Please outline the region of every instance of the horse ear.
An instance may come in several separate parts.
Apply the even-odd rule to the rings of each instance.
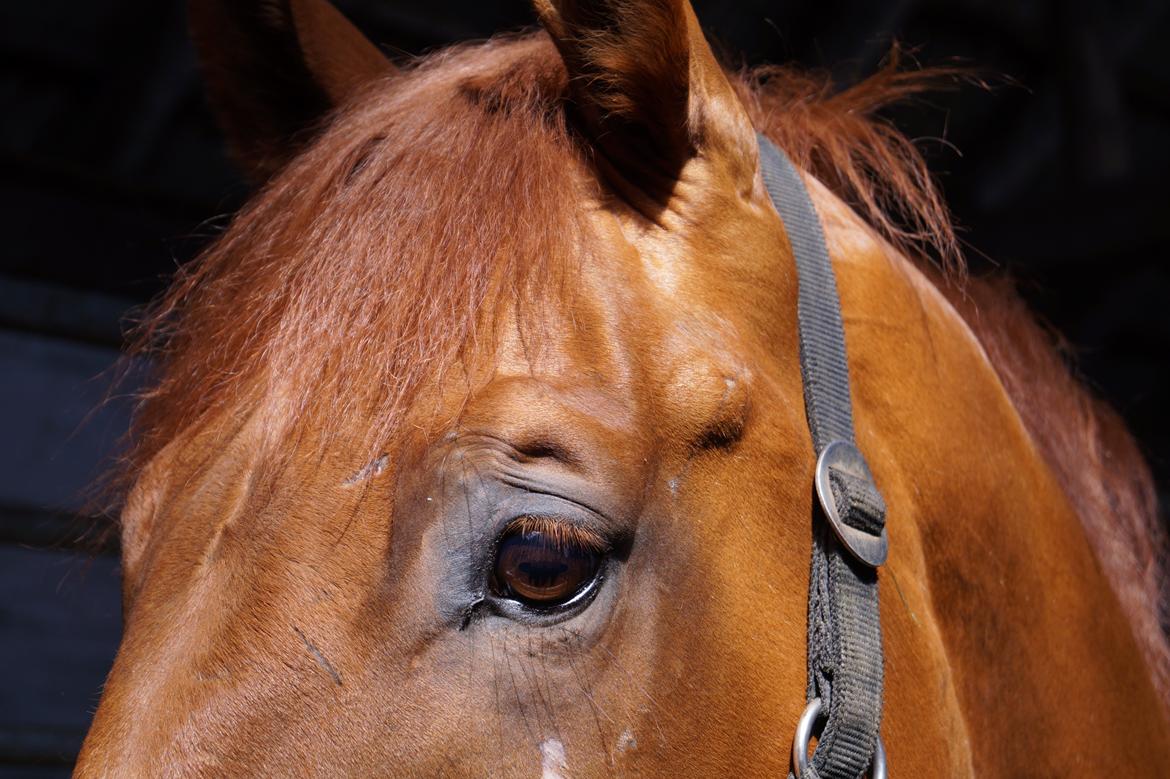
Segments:
[[[300,151],[327,113],[346,102],[368,82],[385,76],[395,70],[389,60],[327,0],[189,0],[190,26],[205,78],[212,107],[229,140],[233,154],[252,178],[263,182]]]
[[[700,156],[732,173],[740,185],[750,187],[755,175],[758,152],[752,124],[705,38],[688,0],[534,0],[537,14],[562,55],[568,71],[577,123],[609,164],[617,168],[618,178],[655,194],[670,191],[684,163]]]

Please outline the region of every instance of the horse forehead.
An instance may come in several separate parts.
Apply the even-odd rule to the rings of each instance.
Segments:
[[[708,421],[711,415],[728,414],[732,405],[745,414],[750,395],[754,372],[746,349],[734,324],[728,320],[711,312],[696,312],[674,320],[663,341],[664,358],[657,371],[663,404],[681,418],[695,418],[699,421]]]
[[[465,424],[474,419],[511,419],[519,428],[537,420],[583,430],[582,424],[594,429],[601,439],[610,438],[604,431],[692,437],[713,426],[738,428],[747,414],[754,376],[749,353],[734,322],[710,311],[692,308],[662,296],[661,290],[651,283],[632,295],[630,287],[613,296],[595,295],[577,303],[569,326],[555,330],[541,349],[534,350],[513,327],[497,354],[492,380],[475,395],[464,417]]]

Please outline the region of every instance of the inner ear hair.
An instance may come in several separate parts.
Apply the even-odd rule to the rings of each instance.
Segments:
[[[688,0],[533,0],[539,17],[561,54],[570,78],[570,110],[575,123],[598,153],[603,171],[623,196],[636,190],[660,200],[671,192],[684,164],[699,156],[728,171],[739,184],[749,186],[755,175],[755,134],[748,116],[707,42]]]

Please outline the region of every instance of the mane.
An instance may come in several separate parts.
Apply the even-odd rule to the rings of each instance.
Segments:
[[[317,142],[265,187],[235,219],[224,236],[178,275],[168,292],[145,313],[129,352],[154,364],[155,382],[142,394],[114,492],[120,496],[168,442],[193,435],[224,414],[247,415],[265,404],[280,406],[272,439],[311,434],[326,448],[332,435],[327,420],[370,420],[364,445],[372,457],[397,433],[422,388],[476,352],[475,345],[491,335],[503,307],[537,323],[539,301],[556,297],[578,245],[575,209],[582,183],[565,174],[585,163],[564,115],[568,76],[544,32],[446,49],[421,61],[331,116]],[[852,206],[895,247],[913,257],[934,256],[949,273],[941,283],[982,342],[1033,438],[1072,501],[1145,651],[1160,690],[1170,693],[1170,652],[1159,606],[1166,601],[1165,537],[1148,468],[1121,420],[1073,377],[1049,332],[1038,325],[1008,285],[964,278],[951,220],[923,159],[912,142],[874,114],[880,109],[929,88],[938,73],[903,73],[893,59],[880,73],[841,92],[826,77],[773,66],[731,76],[756,126]]]
[[[1031,436],[1076,509],[1099,562],[1132,625],[1163,701],[1170,705],[1170,544],[1160,513],[1154,481],[1149,466],[1121,417],[1105,402],[1090,391],[1071,371],[1064,342],[1032,314],[1008,278],[993,277],[964,285],[940,284],[980,341]]]
[[[146,311],[134,331],[130,351],[154,366],[154,383],[140,396],[124,461],[112,481],[115,504],[138,472],[172,440],[192,437],[222,416],[264,413],[273,426],[267,442],[276,461],[289,437],[313,436],[317,452],[325,452],[341,420],[368,420],[368,431],[358,444],[372,460],[395,435],[424,383],[442,379],[476,353],[474,344],[491,336],[500,300],[513,302],[519,315],[536,322],[534,307],[554,295],[574,245],[577,193],[565,172],[577,153],[554,95],[567,78],[542,40],[500,38],[484,44],[446,49],[378,85],[328,119],[318,139],[260,191],[205,253],[179,272],[168,291]]]

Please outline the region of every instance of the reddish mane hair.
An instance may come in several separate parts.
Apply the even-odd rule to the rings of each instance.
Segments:
[[[224,414],[246,415],[263,403],[278,403],[285,426],[273,439],[315,428],[327,445],[330,419],[370,419],[367,445],[372,456],[394,436],[422,386],[472,354],[493,328],[497,308],[514,303],[524,313],[531,301],[557,300],[572,259],[581,250],[574,208],[586,185],[583,150],[565,120],[566,73],[550,40],[542,32],[441,51],[367,92],[332,118],[316,142],[254,198],[218,242],[179,274],[169,291],[147,312],[131,353],[152,358],[157,378],[141,399],[120,484],[126,487],[167,442],[191,435]],[[1073,378],[1053,342],[1007,285],[962,279],[961,271],[940,282],[985,346],[1022,418],[1077,510],[1147,654],[1160,689],[1170,692],[1170,653],[1158,609],[1165,599],[1165,532],[1158,520],[1150,472],[1120,419]],[[857,86],[836,93],[827,79],[772,67],[732,78],[754,123],[855,208],[880,234],[915,257],[924,246],[950,268],[961,268],[947,211],[913,142],[873,116],[877,109],[926,88],[930,75],[909,75],[892,66]]]

